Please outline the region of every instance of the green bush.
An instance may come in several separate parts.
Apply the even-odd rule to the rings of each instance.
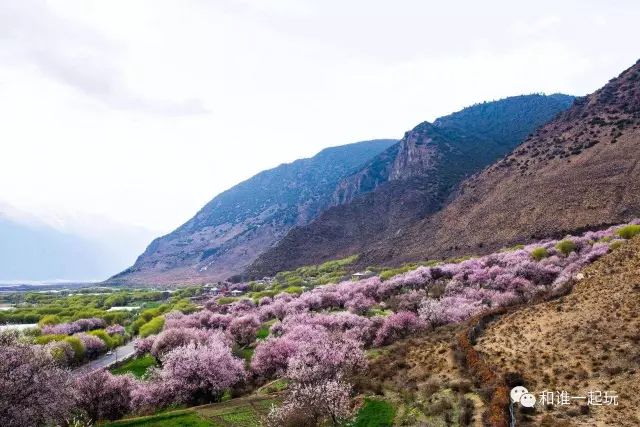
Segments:
[[[555,247],[559,251],[566,256],[575,251],[577,247],[576,246],[574,242],[568,239],[566,239],[557,243]]]
[[[54,347],[49,350],[49,353],[55,362],[62,365],[66,365],[69,361],[67,359],[66,352],[60,347]]]
[[[548,251],[543,247],[537,247],[531,251],[531,257],[537,261],[539,261],[549,256],[549,255]]]
[[[620,247],[624,244],[624,241],[620,240],[616,240],[612,242],[609,245],[610,250],[614,250]]]
[[[53,314],[49,314],[42,317],[38,323],[38,326],[43,327],[41,326],[52,325],[62,323],[62,321],[59,317],[59,316]]]
[[[39,336],[34,339],[34,343],[37,344],[44,345],[54,341],[59,341],[63,340],[68,336],[64,335],[42,335],[40,336]]]
[[[95,336],[101,339],[109,349],[113,348],[117,346],[117,341],[112,338],[104,329],[96,329],[98,330],[89,331],[88,334]]]
[[[358,255],[354,255],[349,257],[341,259],[336,260],[328,261],[318,266],[318,271],[323,272],[332,272],[337,270],[341,268],[352,264],[358,259]]]
[[[175,310],[181,311],[182,313],[186,314],[190,314],[196,311],[198,311],[198,307],[190,302],[188,299],[179,299],[175,304],[173,308]]]
[[[381,271],[379,275],[380,279],[383,281],[390,279],[390,278],[395,276],[409,271],[416,268],[415,266],[405,266],[401,267],[389,269],[388,269]]]
[[[143,319],[146,323],[147,322],[160,315],[161,314],[161,309],[162,308],[159,307],[155,308],[147,309],[140,313],[139,319]]]
[[[260,298],[267,297],[273,297],[279,293],[281,291],[277,290],[263,290],[265,291],[256,292],[252,293],[251,296],[254,300],[254,302],[258,302]]]
[[[218,304],[223,305],[229,304],[237,301],[241,299],[242,298],[232,297],[221,297],[216,300]]]
[[[303,285],[304,283],[302,277],[296,276],[292,277],[287,277],[286,282],[287,286],[292,287],[298,287]]]
[[[164,325],[164,318],[160,316],[155,318],[154,318],[140,327],[139,334],[143,338],[151,335],[158,334],[162,329]]]
[[[640,234],[640,225],[635,224],[631,224],[623,227],[618,230],[617,231],[618,236],[625,239],[630,239],[639,234]]]
[[[132,322],[130,326],[130,330],[132,334],[133,335],[137,335],[140,329],[147,321],[141,317],[139,317],[139,318]]]
[[[85,354],[85,348],[82,342],[79,338],[72,336],[67,336],[63,340],[70,344],[74,352],[74,363],[80,363],[83,361]]]

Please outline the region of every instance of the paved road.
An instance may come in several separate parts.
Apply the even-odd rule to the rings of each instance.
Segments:
[[[77,368],[72,371],[73,375],[79,376],[101,368],[109,367],[117,361],[120,361],[133,355],[135,351],[132,341],[122,346],[118,347],[112,351],[112,354],[105,354],[98,358],[88,363]]]

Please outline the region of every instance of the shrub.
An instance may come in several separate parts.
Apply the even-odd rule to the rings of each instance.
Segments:
[[[516,244],[516,245],[509,247],[504,248],[499,252],[513,252],[515,251],[524,249],[525,246],[522,244]]]
[[[66,367],[72,364],[74,360],[74,352],[71,346],[68,342],[64,341],[53,341],[46,345],[45,348],[48,352],[54,361],[60,366]]]
[[[389,279],[400,274],[405,273],[411,270],[415,269],[415,266],[409,265],[410,266],[406,266],[390,269],[388,269],[381,271],[379,275],[380,279],[384,281]]]
[[[151,335],[158,334],[162,329],[164,325],[164,318],[160,316],[152,319],[140,327],[139,334],[142,338],[147,337]]]
[[[219,305],[226,305],[237,301],[241,298],[233,297],[221,297],[216,300]]]
[[[102,340],[106,346],[106,347],[111,349],[112,348],[116,347],[118,344],[117,340],[112,337],[103,329],[100,329],[88,332],[88,334],[96,337]]]
[[[621,240],[616,240],[612,242],[609,245],[610,250],[614,250],[622,246],[624,242]]]
[[[625,239],[630,239],[639,234],[640,234],[640,225],[636,224],[631,224],[621,228],[617,231],[617,235]]]
[[[81,363],[85,356],[85,348],[83,342],[78,337],[72,336],[64,337],[64,341],[70,345],[73,350],[74,354],[73,361],[76,363]]]
[[[539,261],[549,256],[549,254],[546,248],[542,247],[537,247],[531,251],[531,255],[534,260]]]
[[[301,294],[303,291],[301,287],[301,285],[304,283],[300,282],[299,284],[288,286],[288,287],[284,289],[284,292],[291,294]]]
[[[67,335],[58,335],[52,334],[54,335],[42,335],[35,338],[34,343],[37,344],[43,345],[48,344],[54,341],[59,341],[63,340],[66,336]]]
[[[557,243],[555,247],[560,252],[564,255],[566,256],[575,251],[577,247],[575,243],[572,240],[566,239]]]
[[[53,325],[61,323],[61,319],[56,315],[50,314],[51,315],[46,315],[38,322],[38,326],[42,327],[48,325]]]

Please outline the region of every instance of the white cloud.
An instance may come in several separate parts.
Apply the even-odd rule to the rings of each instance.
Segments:
[[[7,3],[0,10],[0,23],[4,29],[4,36],[0,41],[5,60],[14,61],[21,61],[24,65],[36,67],[44,76],[60,82],[116,109],[145,111],[155,114],[179,115],[188,114],[201,114],[207,112],[200,99],[188,99],[176,102],[148,97],[138,94],[126,85],[121,65],[117,62],[122,61],[120,50],[117,45],[87,25],[64,18],[52,12],[42,0]]]
[[[88,222],[112,221],[167,232],[188,219],[215,194],[267,167],[313,154],[324,147],[373,138],[398,137],[414,125],[483,100],[524,93],[560,91],[580,95],[593,91],[637,59],[637,2],[545,2],[527,5],[513,2],[458,2],[449,4],[425,2],[339,1],[115,1],[80,0],[50,1],[23,0],[0,6],[0,149],[0,199],[41,218],[89,218]]]

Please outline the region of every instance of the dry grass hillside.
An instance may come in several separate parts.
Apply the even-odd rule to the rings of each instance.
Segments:
[[[455,345],[456,335],[464,329],[464,325],[452,324],[395,343],[382,349],[373,350],[370,356],[369,373],[361,379],[358,388],[366,394],[381,395],[397,409],[393,425],[404,426],[422,426],[426,427],[465,426],[481,427],[485,405],[478,389],[456,356]]]
[[[488,326],[477,342],[476,348],[487,362],[492,364],[498,374],[509,374],[513,378],[522,375],[525,385],[537,394],[544,390],[565,390],[574,396],[585,396],[589,390],[616,391],[619,397],[619,406],[587,406],[585,401],[575,401],[571,406],[537,407],[535,412],[527,414],[519,413],[520,425],[573,426],[640,426],[640,238],[636,238],[595,263],[584,271],[585,278],[578,282],[571,293],[562,298],[528,307],[507,314]]]
[[[507,156],[465,182],[453,200],[441,211],[399,231],[397,235],[370,248],[361,255],[361,262],[367,265],[396,264],[409,261],[491,252],[500,248],[543,238],[561,236],[567,233],[625,222],[640,215],[640,61],[593,94],[576,101],[572,107],[544,126]]]
[[[335,205],[308,225],[294,228],[276,245],[261,255],[248,270],[250,276],[258,277],[367,251],[376,242],[384,242],[391,236],[439,210],[451,193],[463,179],[489,165],[519,145],[532,132],[572,105],[573,97],[559,94],[546,96],[533,94],[518,96],[471,106],[451,115],[439,118],[433,123],[423,122],[407,133],[399,143],[373,159],[362,169],[341,182],[332,198]],[[367,265],[376,265],[377,259]]]

